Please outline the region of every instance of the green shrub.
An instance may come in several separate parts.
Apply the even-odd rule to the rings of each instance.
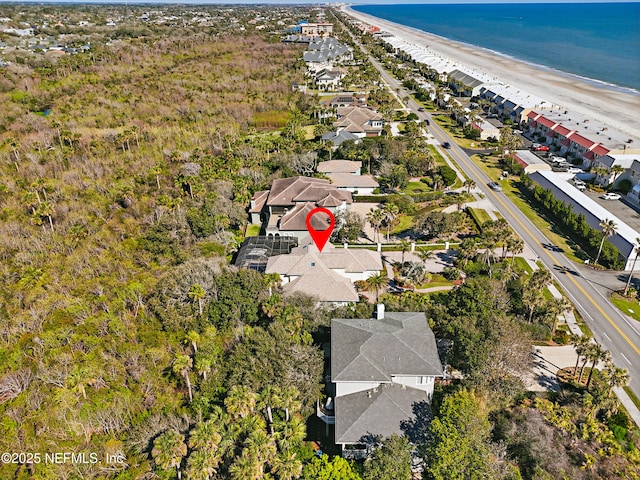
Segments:
[[[627,179],[623,179],[618,183],[617,188],[620,192],[626,195],[631,189],[632,185],[631,181]]]
[[[454,184],[457,178],[457,174],[452,168],[447,165],[441,165],[438,170],[444,181],[446,186],[450,186]]]

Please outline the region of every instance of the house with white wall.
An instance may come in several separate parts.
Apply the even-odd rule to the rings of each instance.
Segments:
[[[393,434],[406,435],[406,426],[411,424],[421,412],[428,413],[434,389],[435,380],[444,376],[444,371],[438,352],[434,335],[423,312],[385,312],[384,305],[379,304],[374,318],[362,319],[331,319],[331,381],[335,386],[332,415],[325,417],[330,422],[335,422],[335,443],[341,446],[344,452],[351,448],[368,451],[375,436],[387,437]],[[327,411],[319,412],[326,415]]]

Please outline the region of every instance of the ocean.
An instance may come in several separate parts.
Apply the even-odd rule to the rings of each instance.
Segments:
[[[355,10],[443,37],[487,49],[523,61],[569,74],[627,92],[640,93],[640,3],[581,3],[561,4],[540,3],[536,4],[521,4],[355,5],[351,7]]]

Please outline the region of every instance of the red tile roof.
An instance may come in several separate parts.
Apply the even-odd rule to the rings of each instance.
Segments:
[[[539,123],[549,128],[552,128],[556,126],[558,124],[557,123],[543,116],[540,116],[540,117],[538,120]]]
[[[527,116],[528,118],[532,119],[536,119],[541,115],[534,111],[532,111],[527,114]]]
[[[579,134],[576,133],[569,138],[572,142],[577,144],[588,149],[592,148],[594,145],[596,143]]]
[[[600,156],[604,156],[608,154],[609,153],[609,149],[608,149],[601,144],[599,144],[594,148],[592,150],[596,155]]]
[[[570,133],[573,131],[568,128],[560,124],[553,130],[557,133],[562,136],[567,137],[569,133]]]

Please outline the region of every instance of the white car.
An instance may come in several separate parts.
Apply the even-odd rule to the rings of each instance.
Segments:
[[[620,199],[620,195],[616,193],[610,192],[605,194],[600,198],[602,198],[606,200],[618,200]]]
[[[567,171],[569,173],[573,174],[584,173],[584,170],[581,169],[576,167],[569,167]]]

